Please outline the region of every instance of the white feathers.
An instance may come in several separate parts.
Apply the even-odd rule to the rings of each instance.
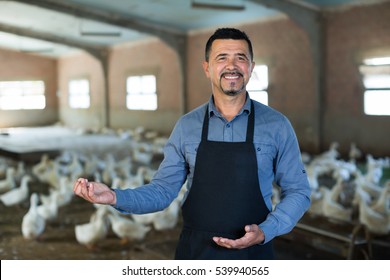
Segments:
[[[5,173],[6,173],[6,177],[2,180],[0,180],[0,193],[3,193],[15,188],[16,186],[16,182],[15,177],[14,177],[16,172],[15,168],[11,167],[7,167]]]
[[[341,177],[336,183],[330,190],[324,188],[324,195],[322,204],[322,208],[324,216],[336,220],[347,222],[351,222],[352,216],[352,208],[343,206],[339,201],[339,197],[343,190],[343,181]]]
[[[27,239],[36,239],[40,237],[44,231],[45,229],[46,223],[44,218],[39,214],[37,210],[38,202],[39,198],[37,193],[33,193],[30,197],[30,206],[28,211],[24,216],[22,221],[21,230],[24,238]]]
[[[354,143],[351,144],[348,162],[338,159],[337,143],[332,143],[329,150],[317,156],[310,157],[313,158],[305,163],[309,179],[310,186],[312,190],[311,197],[311,206],[308,212],[309,214],[320,215],[327,217],[332,221],[336,221],[343,223],[353,223],[357,222],[364,225],[369,232],[382,235],[390,233],[390,190],[389,181],[385,184],[381,183],[383,174],[383,168],[390,168],[390,158],[381,158],[375,159],[370,153],[366,157],[366,164],[365,168],[358,168],[356,162],[363,154]],[[320,178],[335,179],[336,183],[329,186],[320,185]]]
[[[75,226],[75,235],[77,242],[85,246],[89,249],[94,249],[98,242],[104,239],[107,235],[109,227],[109,222],[107,218],[108,211],[106,207],[111,207],[109,206],[101,206],[103,207],[98,207],[94,214],[90,217],[90,221],[88,223],[80,224]]]
[[[170,229],[174,228],[177,224],[179,216],[180,210],[180,203],[178,200],[174,200],[167,208],[162,211],[156,213],[156,214],[153,220],[153,225],[156,230],[161,231]]]
[[[57,218],[58,214],[58,210],[59,206],[58,202],[58,198],[60,194],[58,191],[52,191],[49,196],[44,196],[42,195],[40,196],[42,204],[37,207],[37,212],[47,221],[53,221]]]
[[[117,211],[113,211],[108,215],[111,225],[112,230],[116,236],[120,238],[122,243],[126,243],[130,241],[140,241],[144,239],[146,234],[151,230],[151,227],[140,223],[136,222],[129,217],[120,215]]]
[[[118,189],[135,188],[150,182],[157,171],[157,160],[167,139],[162,137],[156,137],[156,133],[148,133],[138,128],[134,132],[119,136],[126,145],[126,149],[116,150],[113,144],[109,150],[80,149],[76,152],[71,150],[63,153],[58,157],[50,159],[47,153],[43,155],[40,162],[34,165],[24,166],[15,162],[11,168],[8,164],[1,164],[2,176],[0,182],[0,193],[1,200],[5,205],[16,206],[28,198],[29,188],[27,183],[22,183],[17,178],[24,173],[34,175],[35,182],[34,191],[46,188],[48,195],[38,194],[42,202],[36,206],[36,212],[47,222],[57,220],[60,208],[72,207],[73,189],[74,178],[81,175],[96,180]],[[332,143],[328,150],[316,156],[302,153],[310,183],[312,204],[309,210],[309,214],[321,215],[343,223],[356,222],[365,223],[367,228],[374,233],[386,231],[374,229],[374,223],[369,224],[373,217],[388,217],[390,209],[389,187],[384,187],[381,178],[383,174],[382,168],[388,167],[389,159],[376,159],[367,155],[367,166],[357,165],[356,161],[360,158],[362,154],[355,144],[351,145],[350,161],[345,161],[339,158],[338,143]],[[104,210],[97,210],[89,222],[83,225],[74,224],[75,240],[88,247],[92,247],[114,234],[122,241],[141,242],[150,231],[160,231],[169,230],[177,226],[179,220],[181,201],[187,188],[183,187],[178,197],[164,210],[150,214],[124,216],[112,208],[103,215]],[[360,197],[360,206],[353,204],[346,197],[355,195],[355,188],[360,188],[369,194],[370,199],[365,200]],[[273,188],[272,206],[276,208],[281,198],[280,188]],[[67,224],[73,220],[61,217],[58,223],[50,223],[50,227]],[[77,199],[77,203],[87,203]],[[372,216],[368,213],[380,213]],[[386,219],[384,218],[381,224],[385,224]],[[26,203],[20,206],[25,207]]]
[[[371,198],[369,194],[359,187],[357,190],[357,199],[359,207],[359,219],[360,223],[366,226],[369,231],[375,234],[382,235],[386,235],[390,233],[390,215],[387,213],[383,213],[376,211],[371,206]]]
[[[23,202],[28,198],[29,192],[29,187],[28,185],[32,178],[28,175],[24,175],[21,182],[20,186],[9,191],[5,193],[0,196],[0,200],[5,204],[3,205],[10,206],[17,205]]]

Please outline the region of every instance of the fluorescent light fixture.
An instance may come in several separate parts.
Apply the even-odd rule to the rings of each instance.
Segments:
[[[244,10],[245,8],[244,1],[242,0],[192,0],[191,5],[194,8],[217,9],[218,10]]]
[[[122,33],[117,27],[115,27],[105,24],[97,22],[87,21],[80,21],[79,26],[79,33],[81,36],[102,37],[119,37],[123,34]]]
[[[43,48],[39,49],[22,49],[19,51],[26,53],[50,53],[54,52],[54,49],[52,48]]]
[[[80,34],[82,36],[91,36],[108,37],[119,37],[121,36],[121,32],[108,32],[90,31],[81,31]]]

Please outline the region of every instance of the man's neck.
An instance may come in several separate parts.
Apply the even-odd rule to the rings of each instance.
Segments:
[[[231,121],[240,111],[244,105],[246,100],[246,93],[241,93],[235,96],[229,96],[225,94],[221,95],[218,95],[214,94],[214,103],[217,109],[227,121]]]

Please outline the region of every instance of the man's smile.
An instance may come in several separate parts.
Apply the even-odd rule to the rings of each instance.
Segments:
[[[242,74],[237,72],[227,72],[229,73],[224,73],[221,75],[221,79],[222,78],[229,80],[234,80],[238,79],[242,77]]]

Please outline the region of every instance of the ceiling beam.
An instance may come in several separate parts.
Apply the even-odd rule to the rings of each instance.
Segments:
[[[118,12],[114,12],[70,2],[54,0],[17,0],[13,2],[19,2],[51,10],[81,18],[84,18],[117,26],[123,28],[127,28],[133,31],[138,31],[138,32],[156,36],[160,38],[176,50],[179,47],[181,42],[186,35],[185,33],[176,29],[165,26],[159,23],[153,22],[149,20],[132,16],[125,15]]]
[[[32,38],[68,46],[77,48],[82,49],[88,52],[92,55],[96,57],[100,60],[104,56],[106,55],[107,50],[105,47],[101,47],[76,40],[55,35],[50,33],[40,32],[33,30],[25,28],[18,27],[0,23],[0,31],[13,34],[20,36]]]
[[[318,24],[321,16],[320,9],[316,7],[311,5],[305,4],[299,1],[287,0],[249,0],[249,1],[274,9],[278,10],[286,14],[307,31],[311,33],[317,29],[316,27]],[[315,27],[311,27],[313,23],[315,23]]]

